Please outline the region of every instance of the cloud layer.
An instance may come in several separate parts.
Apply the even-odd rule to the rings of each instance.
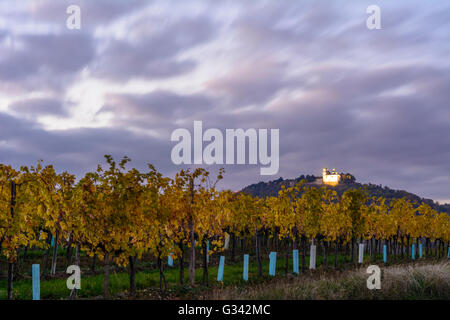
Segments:
[[[259,165],[228,166],[222,186],[236,189],[261,180],[296,177],[303,173],[320,175],[322,167],[335,167],[339,170],[353,173],[359,181],[375,183],[406,190],[437,200],[450,200],[450,91],[450,5],[437,1],[380,1],[382,30],[367,30],[366,25],[368,1],[198,1],[21,1],[6,0],[0,3],[0,163],[33,165],[39,158],[54,163],[59,170],[71,170],[79,175],[95,168],[105,154],[128,155],[141,170],[150,162],[167,174],[172,174],[180,168],[170,163],[171,131],[180,127],[192,130],[194,120],[202,120],[205,128],[280,128],[280,173],[274,177],[259,177]],[[68,30],[65,25],[67,7],[76,3],[81,7],[82,30]],[[214,172],[221,166],[210,166]]]

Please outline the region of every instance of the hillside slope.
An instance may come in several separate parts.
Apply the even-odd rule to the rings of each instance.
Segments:
[[[383,197],[387,199],[387,201],[404,197],[413,202],[422,203],[426,203],[439,212],[445,212],[450,214],[450,204],[445,204],[441,205],[435,202],[431,199],[422,198],[412,193],[402,190],[395,190],[388,187],[369,183],[370,184],[363,184],[353,181],[347,181],[349,182],[342,183],[334,187],[330,186],[326,186],[328,188],[335,189],[340,197],[346,190],[362,188],[367,190],[369,196]],[[321,177],[317,177],[312,175],[302,175],[295,179],[279,179],[267,182],[261,182],[247,186],[240,191],[257,197],[276,196],[282,185],[289,187],[293,186],[304,179],[307,180],[306,187],[321,187],[326,185],[321,182]]]

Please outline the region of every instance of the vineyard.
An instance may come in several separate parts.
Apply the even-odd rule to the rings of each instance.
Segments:
[[[397,199],[388,203],[384,198],[369,198],[363,190],[347,190],[340,198],[331,188],[305,188],[303,181],[290,188],[282,188],[277,197],[258,198],[242,193],[217,190],[216,185],[223,178],[224,170],[213,178],[206,169],[180,170],[174,178],[165,177],[150,164],[146,172],[126,168],[130,161],[126,156],[117,164],[111,156],[106,156],[107,167],[98,166],[96,172],[90,172],[77,181],[75,176],[67,172],[58,174],[51,165],[45,166],[40,162],[34,167],[21,167],[19,171],[8,165],[0,165],[0,245],[1,255],[8,265],[7,298],[13,299],[14,272],[27,252],[42,252],[41,273],[53,277],[57,272],[58,252],[65,249],[66,265],[80,265],[81,256],[103,262],[104,297],[109,298],[109,278],[111,267],[129,268],[130,295],[136,295],[136,263],[146,258],[154,261],[159,274],[160,290],[168,288],[165,273],[168,259],[179,268],[179,283],[185,285],[185,267],[189,286],[196,286],[196,266],[202,267],[201,283],[208,286],[210,258],[222,255],[225,249],[234,263],[237,255],[248,254],[257,267],[256,277],[263,277],[263,266],[269,251],[278,252],[284,264],[283,268],[287,275],[294,249],[300,256],[300,270],[304,273],[311,244],[322,249],[322,263],[326,269],[330,263],[336,270],[340,263],[357,264],[358,245],[364,244],[370,261],[378,261],[384,252],[388,263],[413,258],[419,247],[421,257],[423,244],[425,257],[446,258],[449,252],[450,232],[450,216],[436,211],[426,204]],[[75,289],[70,296],[75,297],[77,293]]]

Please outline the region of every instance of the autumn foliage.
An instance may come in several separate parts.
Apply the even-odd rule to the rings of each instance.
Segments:
[[[403,246],[411,244],[422,238],[431,241],[438,240],[447,245],[450,241],[450,216],[438,213],[425,204],[412,203],[404,198],[387,203],[383,198],[369,198],[362,190],[349,190],[340,197],[331,188],[304,188],[302,182],[291,188],[282,187],[277,197],[257,198],[241,193],[216,190],[216,183],[223,178],[223,169],[214,180],[206,169],[182,170],[173,178],[165,177],[150,164],[144,173],[136,169],[126,169],[130,160],[126,156],[117,164],[111,156],[106,156],[107,167],[98,166],[96,172],[90,172],[76,181],[75,176],[65,172],[57,174],[51,165],[44,167],[40,161],[36,167],[23,167],[17,170],[7,165],[0,165],[0,239],[1,253],[11,265],[16,261],[19,248],[31,247],[49,250],[51,237],[55,238],[57,245],[75,248],[108,264],[127,266],[148,253],[156,258],[164,281],[163,263],[169,255],[175,260],[185,259],[185,254],[190,253],[191,268],[195,266],[195,246],[201,248],[204,270],[207,274],[206,254],[210,255],[222,251],[225,238],[230,236],[255,245],[257,259],[260,264],[262,240],[265,235],[295,248],[305,247],[314,240],[341,248],[360,241],[392,241]],[[184,282],[184,269],[181,263],[181,277]],[[210,243],[210,251],[206,252],[206,242]],[[191,285],[195,281],[190,273]]]

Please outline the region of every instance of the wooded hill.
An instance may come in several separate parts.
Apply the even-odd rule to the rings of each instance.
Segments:
[[[348,189],[357,189],[361,188],[367,190],[369,197],[383,197],[389,202],[394,199],[403,198],[403,197],[413,202],[422,203],[426,203],[435,210],[439,212],[445,212],[450,215],[450,204],[439,204],[431,199],[422,198],[412,193],[402,190],[395,190],[386,186],[371,184],[362,184],[355,181],[356,179],[347,180],[334,187],[322,184],[322,177],[318,177],[313,175],[302,175],[294,179],[284,179],[280,177],[279,179],[267,182],[261,182],[247,186],[240,191],[257,197],[277,196],[281,186],[291,187],[295,185],[299,182],[304,179],[307,181],[304,187],[315,187],[319,188],[325,186],[328,188],[336,190],[339,197]]]

